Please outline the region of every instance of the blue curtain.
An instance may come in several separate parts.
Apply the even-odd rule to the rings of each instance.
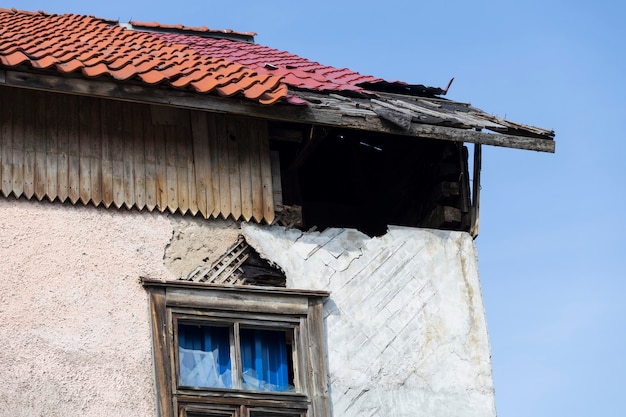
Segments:
[[[229,328],[223,327],[204,326],[179,324],[178,328],[180,384],[186,386],[232,388],[232,377],[230,351],[230,343]]]
[[[293,389],[294,385],[290,384],[287,345],[285,331],[251,329],[240,329],[243,381],[243,388],[264,391],[288,391]]]

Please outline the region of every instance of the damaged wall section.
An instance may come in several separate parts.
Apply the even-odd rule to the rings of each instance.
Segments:
[[[494,391],[491,371],[490,348],[478,276],[475,246],[468,233],[391,226],[387,234],[375,239],[352,229],[328,229],[321,233],[305,233],[291,229],[244,224],[242,228],[246,240],[263,256],[279,265],[287,274],[287,288],[330,290],[331,296],[324,306],[333,415],[344,417],[370,415],[412,416],[417,415],[483,417],[495,416]]]

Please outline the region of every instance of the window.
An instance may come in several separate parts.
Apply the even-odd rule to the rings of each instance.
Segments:
[[[209,416],[252,417],[328,417],[328,392],[322,320],[322,304],[327,292],[290,290],[282,288],[240,287],[224,287],[185,281],[162,281],[143,279],[143,283],[150,293],[159,417],[204,417]]]

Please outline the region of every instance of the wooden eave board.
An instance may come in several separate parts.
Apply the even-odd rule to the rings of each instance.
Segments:
[[[390,107],[389,111],[395,111],[409,122],[404,128],[380,118],[373,108],[376,104],[369,98],[340,97],[305,91],[293,91],[295,95],[308,101],[309,105],[301,106],[280,103],[270,106],[264,106],[248,100],[230,97],[226,98],[210,95],[202,95],[160,87],[150,87],[143,85],[100,80],[91,80],[25,72],[0,70],[0,84],[17,87],[53,91],[138,102],[165,105],[274,120],[330,126],[449,141],[473,143],[554,153],[553,131],[515,124],[514,134],[508,134],[509,128],[501,119],[493,119],[483,112],[445,112],[434,106],[421,106],[420,101],[410,102],[410,106],[397,105],[398,95],[388,95],[379,92],[374,99],[384,102]],[[501,132],[496,134],[479,131],[489,126]],[[429,124],[419,122],[426,115]],[[418,111],[414,108],[403,108],[416,106],[424,110]],[[420,98],[428,103],[433,100]]]

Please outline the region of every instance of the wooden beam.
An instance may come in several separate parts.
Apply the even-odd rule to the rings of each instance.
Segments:
[[[274,120],[330,126],[408,136],[457,142],[464,142],[553,153],[555,149],[555,142],[550,139],[533,138],[503,134],[492,134],[473,130],[424,124],[412,122],[408,128],[404,129],[383,120],[372,110],[356,107],[349,100],[347,103],[326,95],[302,92],[301,96],[312,103],[306,106],[298,106],[282,103],[266,106],[248,100],[235,98],[223,98],[216,95],[209,95],[169,89],[162,87],[151,87],[128,83],[119,83],[94,79],[90,80],[13,71],[6,71],[6,75],[1,83],[9,86],[115,99],[152,104],[158,104]]]
[[[473,170],[474,168],[473,180],[472,205],[470,209],[471,222],[470,229],[470,233],[473,238],[477,238],[479,231],[479,219],[480,197],[480,181],[482,162],[482,149],[480,144],[474,144],[474,157]]]

